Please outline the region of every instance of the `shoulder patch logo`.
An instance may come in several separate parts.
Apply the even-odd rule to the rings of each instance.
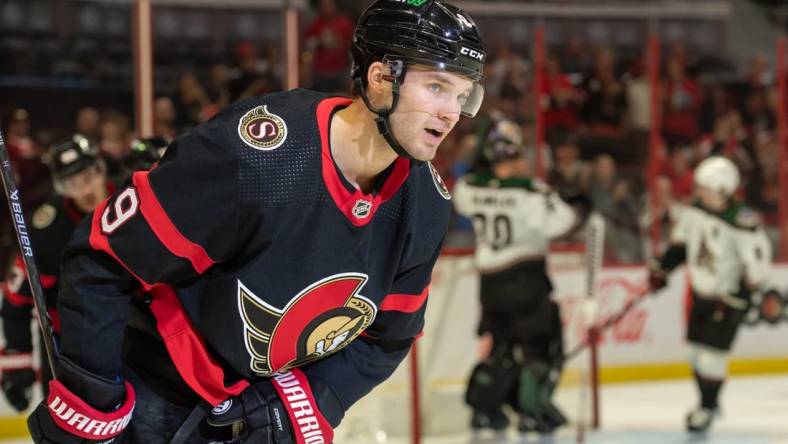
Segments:
[[[43,229],[51,225],[55,218],[57,213],[55,207],[49,204],[44,204],[35,211],[32,222],[34,227],[38,229]]]
[[[437,190],[443,198],[447,200],[451,200],[451,195],[445,183],[431,162],[427,162],[432,178]]]
[[[241,117],[238,127],[238,131],[239,135],[245,144],[255,149],[266,151],[273,150],[282,145],[287,136],[287,126],[283,119],[278,115],[268,112],[266,104],[255,108],[249,111]]]
[[[752,228],[756,227],[761,224],[761,221],[758,213],[753,210],[749,208],[745,207],[740,210],[737,215],[736,222],[740,225],[748,228]]]

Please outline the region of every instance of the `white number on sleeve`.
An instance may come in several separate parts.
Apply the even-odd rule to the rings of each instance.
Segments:
[[[114,205],[106,207],[101,217],[101,225],[102,231],[106,234],[110,234],[121,226],[137,212],[139,205],[139,201],[135,187],[129,187],[116,197]]]

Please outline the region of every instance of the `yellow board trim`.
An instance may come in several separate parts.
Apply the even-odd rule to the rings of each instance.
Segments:
[[[620,366],[604,367],[600,369],[600,383],[623,383],[641,381],[649,381],[687,378],[691,376],[691,371],[688,363],[665,363],[631,366]],[[729,374],[733,376],[767,374],[788,373],[788,357],[783,358],[751,359],[738,359],[730,361]],[[26,416],[14,416],[10,417],[0,417],[0,439],[18,438],[29,438],[26,422]],[[577,385],[579,378],[579,371],[575,369],[568,369],[562,376],[561,385],[570,386]],[[431,388],[463,385],[465,381],[450,381],[442,380],[437,383],[434,381],[430,384]],[[405,389],[407,385],[401,385],[400,389]]]
[[[647,380],[663,380],[688,378],[693,374],[688,363],[669,363],[667,364],[655,364],[649,365],[604,367],[600,369],[600,383],[622,383]],[[765,374],[788,373],[788,358],[768,358],[766,359],[737,359],[730,362],[728,370],[729,375],[734,376]]]
[[[26,423],[26,416],[17,415],[19,416],[4,417],[0,417],[0,439],[11,439],[30,438],[30,437]]]
[[[688,363],[661,363],[655,364],[624,366],[610,366],[601,368],[599,378],[602,384],[635,382],[640,381],[653,381],[688,378],[692,376],[692,371]],[[730,376],[755,375],[788,373],[788,357],[784,358],[744,359],[733,360],[729,363],[728,372]],[[575,368],[563,372],[561,386],[577,386],[580,380],[580,371]]]

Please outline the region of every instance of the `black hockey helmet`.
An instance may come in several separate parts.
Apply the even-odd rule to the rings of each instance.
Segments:
[[[150,168],[160,160],[165,150],[168,145],[168,141],[162,137],[151,137],[147,138],[137,139],[133,140],[128,151],[123,160],[124,165],[129,171],[146,170]]]
[[[415,64],[433,66],[438,69],[466,76],[474,81],[474,88],[462,107],[462,114],[469,117],[475,116],[481,105],[485,93],[481,82],[486,54],[476,25],[470,17],[458,7],[436,0],[377,0],[361,15],[355,30],[351,49],[353,61],[352,76],[358,91],[370,110],[378,115],[377,122],[379,131],[400,155],[409,157],[390,133],[387,116],[395,111],[399,95],[399,86],[403,80],[408,66]],[[371,64],[379,60],[389,65],[393,79],[393,105],[387,109],[374,109],[366,98],[366,74]]]
[[[491,165],[508,160],[515,159],[523,156],[525,149],[523,141],[522,129],[518,124],[513,121],[506,119],[494,120],[487,132],[482,147],[482,154],[486,162]]]
[[[99,160],[97,148],[85,137],[80,134],[74,134],[74,135],[53,145],[48,152],[44,159],[52,174],[56,181],[78,173],[91,166],[97,164]]]

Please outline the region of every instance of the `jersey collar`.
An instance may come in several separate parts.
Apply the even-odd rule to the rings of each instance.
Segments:
[[[352,103],[351,99],[343,97],[330,97],[323,100],[318,104],[316,112],[321,141],[321,158],[323,180],[332,199],[337,207],[354,226],[359,227],[367,225],[372,219],[377,210],[398,191],[409,175],[410,167],[410,160],[398,156],[395,162],[393,170],[377,194],[365,194],[360,190],[349,191],[344,185],[339,175],[339,171],[334,162],[330,149],[329,129],[332,114],[338,107],[346,107]]]

